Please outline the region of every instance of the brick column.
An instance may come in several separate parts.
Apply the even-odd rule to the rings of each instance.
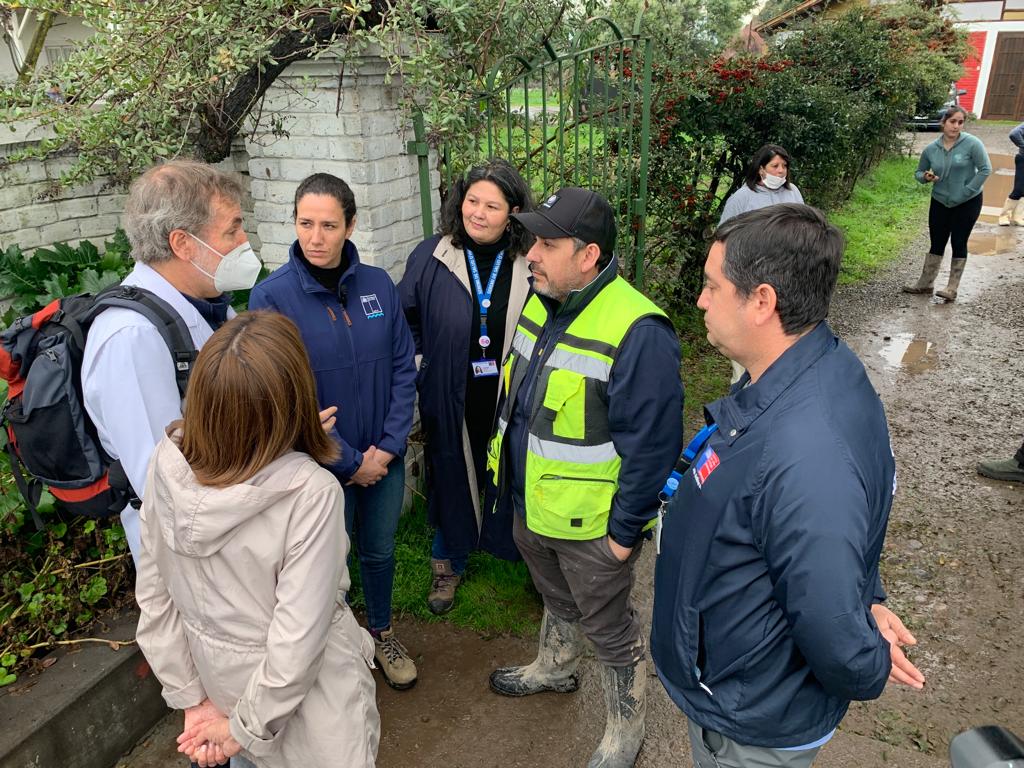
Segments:
[[[352,238],[365,262],[387,269],[396,281],[401,277],[409,254],[422,237],[417,157],[406,153],[406,142],[413,139],[411,125],[399,107],[400,78],[385,83],[387,61],[367,54],[346,62],[339,103],[339,60],[329,58],[292,64],[268,91],[263,112],[282,115],[282,127],[288,136],[259,135],[246,140],[253,202],[262,259],[273,267],[285,262],[288,249],[295,237],[292,215],[294,193],[300,181],[311,173],[328,172],[345,180],[353,189],[357,206],[357,226]],[[437,158],[431,154],[431,190],[435,223],[439,209]]]

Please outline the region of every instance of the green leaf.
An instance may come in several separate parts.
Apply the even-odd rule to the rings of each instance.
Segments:
[[[17,675],[12,673],[8,673],[7,674],[5,670],[5,674],[0,675],[0,687],[4,687],[13,683],[17,681]]]
[[[91,577],[86,585],[80,592],[80,599],[87,605],[95,605],[107,592],[107,582],[105,578],[97,574]]]
[[[14,666],[15,663],[17,663],[17,656],[14,654],[9,652],[3,654],[0,658],[0,665],[8,669]],[[5,672],[8,670],[4,670]]]

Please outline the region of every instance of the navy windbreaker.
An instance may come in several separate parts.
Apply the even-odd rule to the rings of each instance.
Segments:
[[[354,243],[347,241],[344,247],[349,266],[340,279],[338,291],[333,293],[319,284],[297,258],[298,241],[292,244],[288,262],[255,286],[250,294],[249,309],[274,309],[296,323],[311,360],[320,408],[339,406],[335,428],[342,447],[342,458],[332,469],[343,483],[361,466],[362,452],[372,445],[402,458],[413,419],[416,375],[413,340],[403,312],[395,284],[385,270],[360,263]],[[340,297],[345,296],[344,311]]]
[[[706,419],[719,427],[701,449],[668,508],[656,571],[651,654],[670,697],[696,723],[746,745],[779,748],[801,746],[823,737],[838,725],[851,701],[879,697],[890,673],[890,648],[875,626],[869,607],[884,598],[877,570],[895,487],[895,469],[883,407],[859,360],[823,321],[776,360],[757,382],[745,388],[746,374],[727,396],[706,407]]]

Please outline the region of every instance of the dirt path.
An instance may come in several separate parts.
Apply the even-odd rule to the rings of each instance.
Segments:
[[[883,562],[883,576],[892,604],[921,641],[912,657],[930,680],[924,693],[888,689],[878,701],[854,705],[839,732],[819,757],[818,766],[928,768],[944,766],[947,741],[961,729],[996,722],[1024,730],[1024,658],[1019,634],[1024,608],[1024,565],[1020,545],[1024,504],[1024,487],[986,481],[973,470],[978,457],[1012,455],[1024,431],[1024,401],[1021,382],[1024,341],[1024,228],[1007,229],[980,223],[957,303],[900,294],[898,287],[916,275],[927,243],[923,236],[893,268],[869,283],[839,290],[830,317],[834,328],[860,356],[886,405],[898,464],[900,489],[895,502]],[[487,675],[495,666],[529,660],[534,652],[534,639],[486,638],[447,626],[400,622],[401,637],[419,658],[421,680],[415,689],[400,694],[380,685],[377,696],[385,728],[378,763],[383,768],[443,765],[452,768],[489,765],[583,767],[603,730],[603,705],[593,657],[584,661],[582,691],[570,696],[549,694],[516,701],[493,695],[487,690]],[[685,720],[652,677],[647,740],[637,767],[662,768],[690,765]],[[169,746],[181,722],[172,717],[121,765],[137,768],[179,764]],[[649,621],[654,555],[649,548],[638,563],[636,603],[643,617]]]

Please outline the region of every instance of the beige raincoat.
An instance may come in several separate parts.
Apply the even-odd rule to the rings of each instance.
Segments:
[[[170,707],[184,710],[208,698],[229,718],[231,733],[259,768],[361,768],[375,765],[380,730],[372,673],[373,641],[357,624],[343,597],[351,582],[345,564],[349,543],[344,529],[343,492],[334,476],[303,453],[289,453],[272,462],[246,482],[220,489],[200,485],[172,437],[157,445],[147,477],[136,595],[141,611],[137,637],[140,646],[163,688],[163,696]]]

